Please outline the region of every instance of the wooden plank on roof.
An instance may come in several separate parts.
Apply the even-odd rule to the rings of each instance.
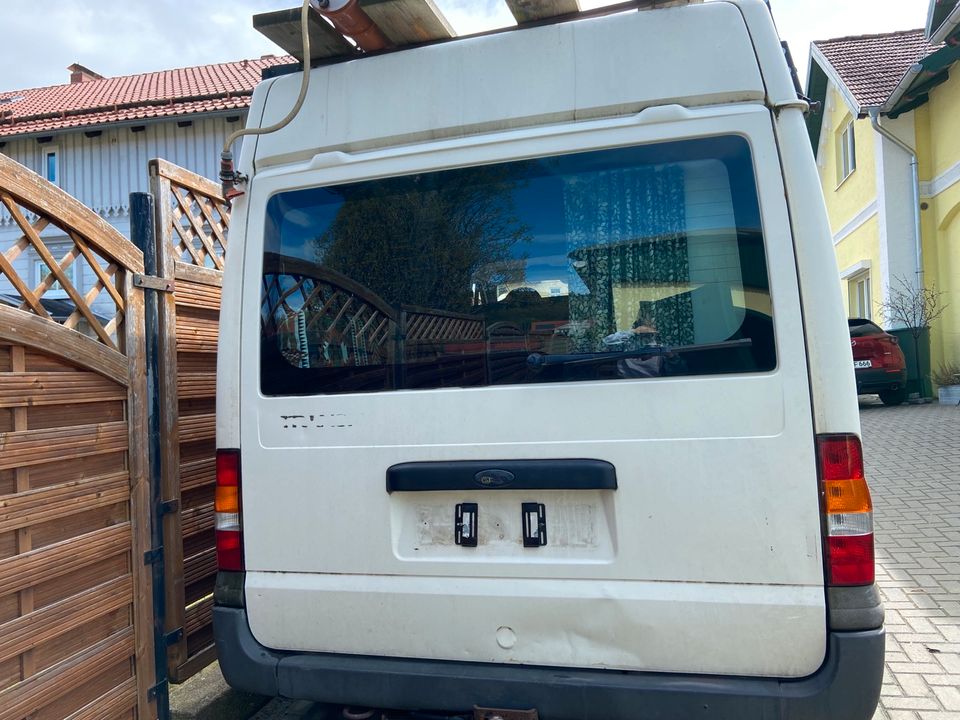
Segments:
[[[517,23],[523,23],[576,13],[580,11],[579,0],[505,0]]]
[[[360,0],[360,6],[378,26],[391,42],[398,47],[455,37],[456,33],[445,17],[432,0]]]
[[[301,7],[253,15],[253,27],[288,53],[302,61],[303,57],[301,26]],[[316,60],[354,55],[355,48],[342,36],[312,7],[309,13],[310,61]]]

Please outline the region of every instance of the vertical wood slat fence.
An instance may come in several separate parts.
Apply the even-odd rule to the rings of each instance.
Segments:
[[[4,284],[0,305],[0,720],[43,720],[156,717],[156,705],[149,695],[154,682],[152,583],[143,559],[150,546],[149,488],[145,473],[146,433],[143,291],[134,285],[134,274],[142,271],[142,254],[95,213],[14,161],[0,155],[0,212],[9,213],[22,235],[0,253],[0,275]],[[70,245],[66,252],[51,250],[50,240]],[[32,271],[35,261],[43,268],[38,283]],[[66,295],[70,302],[53,301],[52,294]]]
[[[161,492],[163,501],[176,501],[177,511],[163,517],[166,632],[180,638],[168,644],[168,674],[173,682],[182,682],[216,658],[212,629],[213,590],[216,573],[213,507],[215,476],[215,399],[216,353],[223,266],[230,216],[218,184],[160,159],[150,161],[151,192],[155,199],[158,276],[173,283],[173,292],[161,293],[159,308],[161,427]]]

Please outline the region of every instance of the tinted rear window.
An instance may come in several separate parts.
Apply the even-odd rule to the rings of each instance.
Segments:
[[[550,157],[279,193],[268,200],[261,308],[261,388],[267,395],[357,392],[758,372],[776,367],[772,311],[750,145],[740,136],[725,136]]]
[[[851,337],[860,337],[887,334],[881,328],[871,321],[863,319],[849,319],[848,322],[850,334]]]

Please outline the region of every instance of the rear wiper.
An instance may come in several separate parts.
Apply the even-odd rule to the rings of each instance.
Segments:
[[[538,370],[547,366],[564,365],[584,365],[607,362],[629,358],[637,358],[693,352],[747,348],[752,347],[752,340],[748,338],[712,343],[708,343],[679,346],[650,346],[634,351],[611,351],[590,353],[562,354],[531,353],[527,359],[528,366],[532,369]]]

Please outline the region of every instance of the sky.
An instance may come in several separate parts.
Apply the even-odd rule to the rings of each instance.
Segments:
[[[295,0],[3,0],[5,12],[0,47],[0,91],[32,88],[69,82],[68,66],[76,61],[105,76],[126,75],[194,65],[231,61],[282,52],[251,28],[252,14],[296,6]],[[929,0],[771,0],[781,37],[788,41],[804,82],[809,44],[813,40],[924,27]],[[512,19],[502,0],[434,0],[460,35],[512,24]],[[584,9],[610,4],[610,0],[580,0]]]

